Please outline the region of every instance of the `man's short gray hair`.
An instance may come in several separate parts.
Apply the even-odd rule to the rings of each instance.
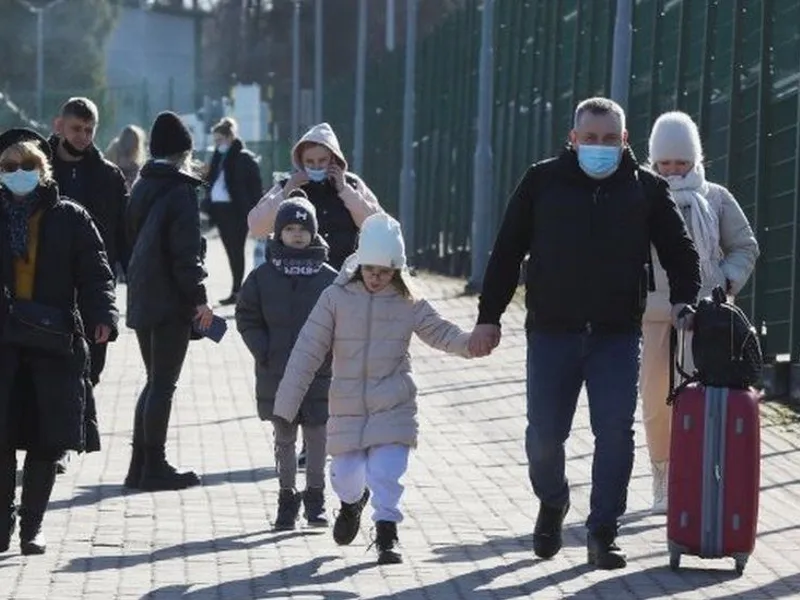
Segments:
[[[594,115],[603,115],[612,114],[616,115],[619,120],[623,130],[625,129],[626,123],[625,113],[622,107],[617,103],[610,99],[602,97],[593,97],[580,102],[576,108],[574,115],[574,128],[577,128],[583,115],[587,112]]]

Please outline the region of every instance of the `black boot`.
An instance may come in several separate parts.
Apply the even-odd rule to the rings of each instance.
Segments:
[[[623,568],[627,565],[626,555],[620,549],[615,542],[617,533],[615,527],[601,527],[589,533],[587,540],[587,559],[588,563],[600,569],[609,570]]]
[[[307,488],[303,494],[304,516],[309,526],[316,527],[327,527],[329,523],[326,514],[324,489],[320,488]]]
[[[128,471],[123,486],[129,489],[140,489],[140,485],[141,481],[144,464],[144,449],[136,443],[132,444],[131,458]]]
[[[179,472],[166,461],[164,446],[159,447],[146,447],[144,454],[144,464],[139,485],[141,490],[150,491],[172,491],[181,490],[195,486],[200,485],[200,479],[194,471]]]
[[[274,531],[286,531],[295,529],[299,514],[302,499],[302,495],[293,489],[281,489],[279,493],[277,514],[274,526]]]
[[[544,559],[549,559],[556,555],[562,548],[562,530],[564,519],[570,507],[569,501],[564,507],[553,507],[541,504],[539,510],[533,536],[533,541],[534,551],[537,556]]]
[[[124,488],[140,490],[140,484],[144,467],[145,455],[143,425],[144,411],[149,390],[149,384],[146,384],[139,396],[135,410],[133,429],[132,450],[130,463],[128,472],[124,482]]]
[[[219,301],[219,306],[224,306],[235,305],[238,300],[238,291],[233,291],[230,296],[226,298]]]
[[[398,542],[397,529],[397,525],[395,522],[383,521],[376,522],[376,538],[375,543],[378,550],[378,565],[402,563],[402,557],[395,549]]]
[[[16,511],[14,503],[16,480],[16,459],[14,451],[0,456],[0,553],[5,552],[10,548],[10,540],[14,532],[16,524]]]
[[[342,502],[340,511],[335,521],[333,529],[333,537],[335,542],[339,545],[349,545],[355,538],[359,530],[361,517],[364,508],[370,496],[369,488],[365,488],[362,498],[357,502],[350,504]]]
[[[44,554],[46,550],[46,541],[41,531],[42,523],[54,484],[56,473],[56,465],[55,461],[32,457],[29,451],[24,462],[20,516],[20,547],[22,555],[33,555]]]

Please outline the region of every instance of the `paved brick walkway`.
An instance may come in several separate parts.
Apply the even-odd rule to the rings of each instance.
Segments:
[[[649,486],[641,431],[622,544],[632,558],[628,569],[609,573],[586,569],[582,521],[586,518],[592,441],[585,406],[580,406],[570,443],[568,469],[573,485],[573,508],[566,527],[564,552],[550,562],[535,561],[530,546],[535,507],[527,480],[522,442],[524,426],[524,344],[521,309],[513,308],[506,317],[502,348],[489,359],[469,362],[439,354],[416,342],[414,349],[420,394],[422,436],[405,483],[407,519],[400,529],[406,563],[384,568],[374,567],[367,526],[352,547],[337,548],[327,533],[305,530],[276,534],[269,531],[277,493],[269,429],[255,417],[250,358],[235,331],[218,347],[206,341],[193,344],[175,402],[169,454],[181,465],[202,471],[204,486],[179,493],[126,494],[120,485],[126,471],[133,405],[143,377],[134,336],[126,331],[112,350],[99,396],[104,452],[78,458],[58,481],[45,526],[51,546],[46,556],[22,559],[15,548],[0,557],[0,598],[39,600],[136,598],[245,599],[254,598],[397,599],[644,598],[800,598],[800,448],[796,422],[769,409],[763,435],[762,509],[757,550],[742,578],[734,578],[732,561],[683,560],[686,569],[675,575],[666,566],[664,519],[648,516]],[[475,299],[458,297],[461,282],[428,276],[415,280],[442,312],[468,328],[474,320]],[[212,293],[215,298],[226,296],[228,281],[219,243],[211,242]]]

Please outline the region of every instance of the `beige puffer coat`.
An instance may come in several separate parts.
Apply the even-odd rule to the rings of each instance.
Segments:
[[[414,332],[427,344],[437,349],[469,358],[467,346],[469,334],[440,316],[427,301],[406,299],[392,285],[376,294],[368,292],[361,281],[351,281],[356,267],[354,254],[346,262],[335,283],[324,291],[301,331],[291,355],[276,395],[274,414],[289,421],[294,419],[315,373],[331,347],[333,352],[332,379],[330,388],[327,451],[331,456],[384,444],[400,444],[416,446],[418,431],[416,394],[409,354],[410,337]]]
[[[720,234],[720,250],[722,255],[714,280],[703,280],[698,298],[702,298],[710,295],[715,286],[725,286],[726,278],[731,284],[730,294],[734,296],[745,286],[754,269],[759,253],[759,245],[743,211],[734,197],[725,187],[709,182],[706,197],[712,210],[716,212],[719,220]],[[671,317],[671,305],[669,301],[669,284],[666,272],[658,259],[657,252],[653,249],[651,255],[653,259],[655,291],[649,293],[643,321],[669,321]],[[684,218],[688,220],[688,214],[684,211]]]

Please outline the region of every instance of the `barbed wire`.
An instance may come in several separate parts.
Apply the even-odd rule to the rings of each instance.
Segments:
[[[46,133],[49,129],[43,124],[29,116],[26,112],[19,107],[9,98],[7,94],[0,92],[0,112],[9,112],[13,115],[23,124],[42,133]]]

